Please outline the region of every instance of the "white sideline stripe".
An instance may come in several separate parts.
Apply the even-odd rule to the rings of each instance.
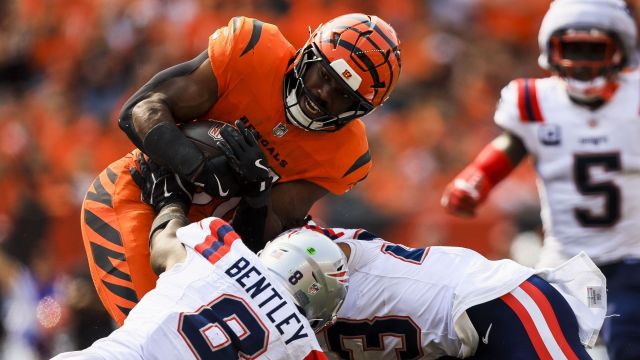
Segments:
[[[536,328],[538,331],[542,339],[544,344],[554,360],[567,359],[553,336],[549,327],[544,318],[543,314],[534,301],[525,291],[518,287],[511,292],[514,296],[525,308],[532,318]]]

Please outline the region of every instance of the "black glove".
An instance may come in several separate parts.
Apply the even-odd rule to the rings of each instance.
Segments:
[[[237,178],[242,187],[242,193],[252,207],[264,206],[270,196],[271,184],[272,180],[267,160],[265,155],[261,149],[252,133],[244,125],[239,119],[234,123],[237,128],[227,127],[223,127],[220,134],[225,141],[218,143],[218,147],[222,150],[227,158],[229,164],[234,171]]]
[[[130,173],[134,181],[141,188],[141,200],[154,207],[155,211],[158,212],[165,206],[169,204],[177,204],[181,206],[186,213],[190,206],[195,188],[193,184],[183,180],[176,174],[170,170],[155,163],[149,159],[145,159],[144,153],[140,153],[137,159],[138,167],[130,167]]]
[[[206,193],[214,197],[225,199],[240,195],[241,189],[233,170],[228,162],[226,154],[213,157],[207,158],[199,175],[195,178],[194,183],[204,189]],[[231,126],[227,126],[224,128],[231,128]]]

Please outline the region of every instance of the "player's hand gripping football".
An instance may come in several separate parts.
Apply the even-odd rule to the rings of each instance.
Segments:
[[[467,169],[461,173],[451,182],[446,187],[441,200],[441,205],[445,208],[447,212],[464,217],[474,217],[476,209],[487,197],[492,188],[483,172],[476,169]]]
[[[155,211],[158,212],[165,206],[169,204],[178,204],[187,212],[191,204],[192,199],[195,186],[187,181],[183,181],[179,176],[168,169],[157,164],[149,159],[146,159],[143,153],[140,153],[137,159],[138,167],[130,167],[130,173],[134,181],[141,188],[141,200],[154,207]]]
[[[242,186],[242,190],[245,198],[251,206],[257,207],[264,206],[270,197],[271,179],[268,163],[265,155],[261,149],[251,131],[246,128],[242,122],[238,120],[235,123],[236,128],[226,127],[222,129],[220,134],[225,141],[219,143],[219,148],[223,151]]]

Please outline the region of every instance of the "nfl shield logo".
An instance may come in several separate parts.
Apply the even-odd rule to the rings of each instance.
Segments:
[[[282,123],[278,123],[273,129],[273,135],[277,137],[282,137],[285,135],[288,130],[286,126]]]
[[[538,130],[539,139],[542,144],[549,146],[556,146],[561,144],[561,129],[559,125],[551,124],[542,124]]]
[[[320,289],[320,288],[319,284],[314,282],[308,289],[308,293],[311,295],[315,295]]]

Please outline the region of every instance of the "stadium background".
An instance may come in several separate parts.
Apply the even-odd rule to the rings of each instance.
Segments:
[[[346,12],[362,12],[378,15],[394,26],[402,42],[402,75],[390,101],[365,119],[374,165],[368,178],[344,196],[324,198],[311,212],[321,224],[362,227],[409,246],[458,245],[474,248],[490,258],[514,257],[527,264],[534,260],[540,227],[533,169],[528,160],[494,192],[475,220],[458,219],[445,214],[438,203],[445,185],[499,130],[491,120],[500,89],[513,78],[545,75],[537,66],[537,30],[549,2],[545,0],[517,1],[503,0],[270,0],[7,0],[0,2],[0,216],[0,300],[2,308],[0,359],[39,359],[66,350],[88,346],[95,338],[108,333],[112,327],[94,292],[86,267],[79,226],[79,206],[91,180],[108,164],[132,149],[132,145],[117,126],[117,112],[129,95],[162,68],[190,59],[207,47],[207,36],[234,16],[245,15],[276,24],[296,48],[304,44],[308,36],[307,29]],[[629,4],[636,8],[640,1]]]

